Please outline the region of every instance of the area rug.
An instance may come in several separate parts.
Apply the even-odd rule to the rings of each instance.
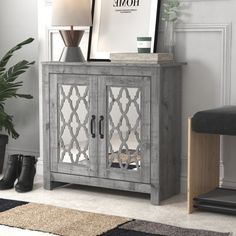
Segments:
[[[153,236],[151,235],[160,236],[229,236],[231,233],[223,233],[203,230],[187,229],[151,222],[132,219],[127,218],[81,211],[42,204],[31,203],[19,201],[15,201],[6,199],[0,199],[0,224],[20,228],[51,233],[64,236]]]

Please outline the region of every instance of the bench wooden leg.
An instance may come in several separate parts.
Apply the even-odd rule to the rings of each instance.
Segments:
[[[194,211],[193,204],[194,203],[193,198],[201,194],[205,193],[214,189],[214,188],[219,186],[219,178],[220,156],[220,135],[210,134],[197,133],[192,130],[191,122],[191,118],[189,118],[188,123],[188,185],[187,187],[188,191],[187,195],[188,213],[192,213]]]

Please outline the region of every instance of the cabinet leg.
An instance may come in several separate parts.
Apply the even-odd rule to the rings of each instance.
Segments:
[[[52,182],[50,181],[45,181],[44,179],[44,189],[48,190],[52,190],[53,189]]]
[[[44,185],[44,189],[48,190],[52,190],[52,189],[66,185],[66,183],[53,181],[48,181],[46,182],[45,180]]]
[[[151,204],[154,205],[160,205],[159,190],[158,188],[152,186],[151,189]]]
[[[188,196],[187,204],[188,209],[188,213],[192,213],[195,210],[193,206],[194,204],[194,197],[212,190],[219,186],[219,177],[220,155],[220,135],[216,134],[195,133],[192,129],[192,124],[191,118],[189,118],[188,127],[188,192],[187,196]]]

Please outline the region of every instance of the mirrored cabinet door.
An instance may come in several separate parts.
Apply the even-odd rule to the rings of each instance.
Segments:
[[[59,172],[86,175],[95,175],[97,170],[97,160],[95,156],[96,150],[96,126],[97,106],[96,102],[97,94],[97,81],[95,77],[84,77],[80,75],[61,75],[59,74],[54,76],[50,81],[51,84],[50,88],[56,89],[50,92],[50,109],[52,110],[50,119],[52,120],[51,124],[55,124],[55,126],[51,127],[52,144],[51,153],[52,158],[51,160],[52,170]]]
[[[98,77],[99,91],[98,95],[99,131],[99,137],[98,142],[100,167],[99,172],[101,177],[139,182],[150,183],[150,81],[148,77],[137,77],[121,76],[109,77]]]

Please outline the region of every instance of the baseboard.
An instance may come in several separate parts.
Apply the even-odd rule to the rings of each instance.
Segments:
[[[181,176],[180,181],[181,181],[180,184],[181,182],[180,191],[182,193],[187,193],[187,177],[185,176]]]
[[[232,180],[224,178],[222,181],[222,187],[234,189],[236,189],[236,181],[234,180]]]
[[[40,157],[39,152],[38,150],[29,150],[13,148],[7,148],[6,151],[6,156],[16,153],[21,153],[25,155],[33,155],[37,157],[38,157],[37,168],[37,174],[42,176],[43,174],[43,159],[44,158]],[[180,178],[181,185],[180,189],[181,193],[187,193],[187,181],[186,168],[182,168],[187,164],[187,162],[186,158],[182,158],[181,161],[183,163],[182,167],[181,180]],[[221,177],[220,184],[222,187],[235,188],[236,190],[236,181],[234,180],[229,180],[222,178]],[[222,162],[220,168],[223,169],[223,167]]]
[[[180,192],[186,194],[187,192],[187,176],[184,174],[182,174],[180,178],[181,178],[180,181]],[[43,159],[41,156],[39,159],[38,157],[37,168],[37,174],[43,176]],[[236,187],[236,182],[235,185]]]
[[[183,156],[182,155],[181,162],[181,181],[181,193],[187,193],[187,165],[188,161],[187,159],[187,155]],[[236,189],[236,181],[228,181],[223,178],[224,174],[224,165],[222,159],[220,162],[220,177],[219,186],[225,186],[227,185],[228,187],[233,186],[235,186]]]
[[[20,148],[8,147],[7,145],[6,150],[6,156],[9,155],[16,154],[31,155],[36,156],[34,157],[39,157],[39,150],[33,149],[26,149]]]
[[[43,159],[42,158],[38,158],[37,167],[37,175],[39,175],[43,176]]]
[[[187,194],[187,176],[184,174],[182,174],[180,178],[181,178],[180,181],[180,192],[185,194],[186,192]],[[38,159],[37,166],[37,174],[39,175],[43,175],[43,160],[41,157]]]

